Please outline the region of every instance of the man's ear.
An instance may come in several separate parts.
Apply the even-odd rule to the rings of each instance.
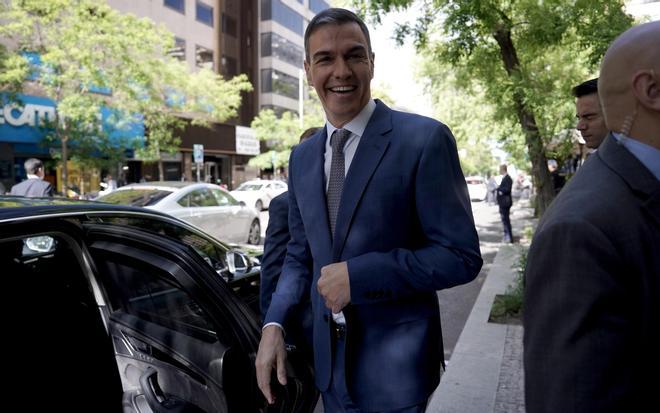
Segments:
[[[632,83],[633,93],[642,106],[655,111],[660,111],[660,80],[658,75],[652,70],[640,70],[633,75]]]
[[[374,76],[375,66],[375,53],[372,52],[370,57],[371,63],[371,78],[372,80]]]
[[[307,80],[309,85],[311,86],[313,85],[310,73],[310,65],[307,60],[304,60],[304,68],[306,75]]]

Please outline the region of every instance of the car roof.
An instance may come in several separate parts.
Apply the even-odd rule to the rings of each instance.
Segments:
[[[150,181],[152,182],[135,183],[129,184],[116,189],[118,190],[125,189],[140,189],[138,188],[153,189],[157,188],[160,189],[165,189],[174,190],[183,188],[191,186],[209,186],[222,189],[220,186],[214,184],[202,182],[171,181]]]
[[[143,208],[111,204],[100,202],[62,198],[33,198],[5,195],[0,195],[0,222],[4,221],[30,217],[57,215],[93,213],[101,213],[105,212],[112,213],[134,213],[147,214],[160,217],[172,218],[169,215],[155,211]]]

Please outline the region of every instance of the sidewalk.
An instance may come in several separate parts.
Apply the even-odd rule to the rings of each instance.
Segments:
[[[441,382],[431,398],[426,413],[524,413],[524,387],[522,357],[523,348],[522,344],[523,328],[519,325],[497,324],[488,322],[490,311],[495,295],[504,293],[509,285],[514,282],[515,274],[511,269],[519,256],[520,246],[506,244],[500,248],[458,341]],[[526,202],[513,207],[511,219],[516,239],[520,237],[524,226],[534,225],[533,212]]]

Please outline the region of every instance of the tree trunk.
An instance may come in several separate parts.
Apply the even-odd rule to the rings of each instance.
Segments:
[[[525,140],[532,165],[532,175],[537,194],[536,199],[536,211],[539,216],[544,213],[554,197],[554,190],[550,173],[547,167],[547,159],[545,155],[545,150],[535,119],[534,113],[528,108],[520,91],[516,88],[513,95],[515,109],[521,126],[525,135]],[[509,26],[498,28],[493,35],[499,46],[504,66],[509,77],[513,80],[514,86],[521,80],[520,65],[515,48],[512,41]]]
[[[67,165],[68,161],[68,148],[67,146],[68,142],[68,138],[66,135],[66,131],[62,131],[60,135],[61,142],[62,158],[62,171],[61,169],[62,188],[63,196],[68,198],[68,169]]]
[[[164,177],[164,171],[163,162],[162,158],[158,160],[158,164],[159,180],[161,182],[165,180]]]

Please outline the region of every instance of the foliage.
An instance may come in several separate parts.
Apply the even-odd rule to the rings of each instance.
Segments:
[[[25,89],[35,90],[57,102],[55,136],[62,143],[63,181],[66,186],[66,161],[70,144],[74,160],[93,164],[100,159],[101,151],[114,147],[105,128],[99,126],[99,112],[102,107],[112,107],[115,112],[113,126],[119,127],[122,122],[138,113],[143,117],[149,132],[143,154],[147,160],[159,160],[161,150],[173,150],[178,144],[175,132],[179,116],[188,116],[196,123],[221,122],[235,115],[240,104],[240,91],[252,90],[244,75],[226,81],[208,69],[201,69],[192,75],[185,64],[167,55],[174,46],[174,35],[149,20],[121,14],[99,0],[2,0],[0,4],[0,34],[11,46],[0,51],[3,56],[0,90],[15,88],[18,82]],[[25,53],[37,53],[41,63],[29,66]],[[97,151],[89,151],[89,142],[96,142]]]
[[[514,282],[508,286],[505,293],[497,296],[492,306],[489,321],[511,321],[511,319],[519,319],[522,315],[524,299],[524,273],[527,261],[528,248],[522,247],[518,249],[518,257],[516,263],[512,268],[516,273]]]
[[[304,106],[303,121],[302,128],[298,115],[286,110],[279,118],[272,109],[263,109],[253,121],[250,126],[254,129],[258,140],[267,142],[269,151],[256,156],[250,159],[249,165],[263,169],[287,167],[292,147],[298,143],[301,135],[308,127],[323,127],[325,123],[323,116],[323,110],[316,92],[309,87],[307,91],[309,96]]]
[[[406,36],[413,36],[418,49],[430,54],[433,61],[450,64],[455,70],[456,84],[468,90],[478,84],[485,103],[493,108],[491,122],[517,126],[518,131],[510,135],[515,139],[510,148],[518,147],[523,140],[540,200],[540,211],[544,210],[552,199],[551,182],[546,165],[545,145],[562,130],[573,126],[574,103],[570,91],[571,87],[593,76],[602,55],[613,38],[632,25],[632,18],[625,14],[622,0],[544,0],[521,0],[514,2],[503,0],[424,0],[422,4],[422,13],[415,23],[400,25],[395,34],[400,41]],[[353,0],[360,13],[370,16],[377,23],[384,13],[405,9],[413,4],[415,0]],[[480,111],[481,104],[473,110]]]

